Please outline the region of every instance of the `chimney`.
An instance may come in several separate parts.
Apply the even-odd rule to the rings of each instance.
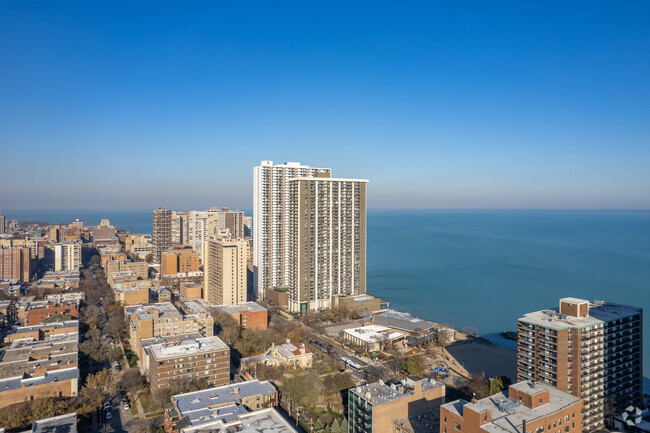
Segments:
[[[303,355],[307,353],[306,352],[305,344],[303,343],[300,348],[300,352],[302,356]]]
[[[535,388],[536,383],[535,380],[532,380],[530,383],[530,387],[533,388]]]
[[[291,343],[291,341],[288,337],[286,340],[286,343]]]
[[[522,433],[526,433],[526,421],[524,418],[522,428]]]

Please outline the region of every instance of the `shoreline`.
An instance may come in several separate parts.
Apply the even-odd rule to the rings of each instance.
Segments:
[[[468,336],[467,339],[455,342],[446,346],[446,349],[468,372],[481,375],[484,374],[486,378],[498,376],[508,376],[514,383],[516,380],[516,350],[509,348],[501,347],[483,336],[476,337]]]

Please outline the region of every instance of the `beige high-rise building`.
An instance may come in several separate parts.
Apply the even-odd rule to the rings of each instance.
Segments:
[[[289,216],[289,241],[287,245],[289,252],[289,309],[294,312],[330,308],[332,304],[332,297],[338,295],[358,295],[366,292],[366,194],[367,180],[353,179],[341,179],[324,177],[290,179],[289,184],[288,212]]]
[[[6,219],[4,215],[0,214],[0,234],[5,234],[6,232]]]
[[[260,166],[254,167],[254,199],[253,222],[254,255],[253,259],[254,273],[254,289],[258,298],[263,300],[265,289],[287,286],[289,277],[289,256],[290,252],[289,241],[290,232],[289,227],[289,179],[301,177],[310,177],[318,175],[329,177],[331,170],[327,168],[314,168],[295,162],[290,162],[274,165],[272,161],[262,161]]]
[[[153,211],[153,233],[154,259],[155,263],[160,263],[162,253],[168,250],[172,244],[172,211],[162,208]]]
[[[45,244],[45,260],[48,265],[53,271],[57,272],[74,270],[78,270],[82,265],[82,247],[80,242],[76,241],[70,241],[66,242]]]
[[[205,242],[204,263],[204,300],[219,305],[236,305],[247,301],[247,260],[248,248],[245,240],[229,239],[211,239]]]

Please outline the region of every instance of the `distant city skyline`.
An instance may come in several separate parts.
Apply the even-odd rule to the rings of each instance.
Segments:
[[[648,2],[520,2],[322,3],[113,3],[5,1],[0,6],[0,119],[0,212],[29,209],[204,209],[213,205],[252,210],[252,170],[262,160],[293,161],[334,170],[340,177],[369,178],[368,209],[650,209],[650,34]]]

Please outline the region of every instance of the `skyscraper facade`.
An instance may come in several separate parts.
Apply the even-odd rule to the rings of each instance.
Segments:
[[[288,221],[289,243],[288,241],[289,261],[288,297],[290,311],[301,312],[330,308],[333,296],[362,294],[366,292],[366,194],[367,180],[322,177],[318,174],[311,178],[294,178],[289,181]]]
[[[31,261],[30,248],[25,247],[0,248],[0,280],[7,280],[18,279],[20,283],[30,282]]]
[[[152,240],[154,248],[154,259],[155,263],[160,263],[162,252],[166,251],[172,246],[172,211],[164,208],[160,208],[153,211],[153,235]]]
[[[326,168],[314,168],[294,162],[290,162],[274,165],[272,161],[262,161],[260,166],[254,168],[253,238],[254,244],[253,265],[254,269],[253,282],[256,295],[259,299],[264,299],[264,290],[268,288],[287,286],[289,275],[289,259],[290,251],[288,241],[290,235],[289,228],[289,180],[293,178],[306,177],[311,177],[317,174],[329,176],[331,171]]]
[[[583,417],[584,431],[588,432],[604,427],[604,413],[619,413],[628,405],[641,406],[642,400],[642,308],[601,301],[591,302],[574,298],[562,298],[558,309],[548,309],[526,314],[518,322],[518,380],[534,380],[546,383],[584,399]]]
[[[231,238],[227,239],[210,239],[205,242],[204,263],[204,299],[214,304],[221,305],[237,305],[247,301],[247,257],[248,249],[246,241]]]
[[[4,215],[0,214],[0,234],[5,234],[6,232],[6,219]]]

